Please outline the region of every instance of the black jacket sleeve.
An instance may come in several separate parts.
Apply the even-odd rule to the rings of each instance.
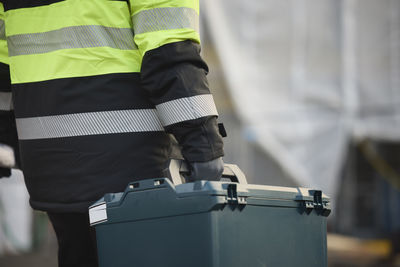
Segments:
[[[208,161],[223,156],[223,144],[222,137],[219,133],[216,120],[217,116],[215,106],[209,88],[206,76],[208,72],[208,67],[202,59],[200,55],[200,45],[188,40],[189,41],[178,42],[165,45],[153,50],[147,51],[143,58],[141,72],[142,87],[148,92],[149,97],[156,107],[162,122],[166,131],[174,135],[181,147],[182,153],[185,159],[191,162],[201,162]]]

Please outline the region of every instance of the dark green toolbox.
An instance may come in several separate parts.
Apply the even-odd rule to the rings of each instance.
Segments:
[[[219,182],[203,181],[182,184],[179,174],[179,165],[171,169],[171,178],[149,179],[131,183],[124,192],[106,195],[89,208],[91,224],[95,225],[96,231],[100,267],[234,267],[289,266],[320,267],[327,266],[327,243],[326,239],[327,217],[330,212],[329,198],[317,190],[298,188],[267,186],[247,184],[245,177],[236,165],[225,165],[224,177],[229,177],[233,181],[225,180]]]

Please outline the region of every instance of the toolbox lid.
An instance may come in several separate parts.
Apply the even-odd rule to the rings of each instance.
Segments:
[[[309,188],[299,187],[286,187],[262,185],[250,184],[236,184],[237,194],[254,198],[284,200],[313,200],[315,190]],[[227,192],[228,186],[236,183],[229,182],[201,181],[193,183],[189,183],[177,185],[175,187],[176,194],[180,197],[189,197],[195,195],[215,195],[226,196]],[[322,200],[329,202],[330,198],[324,194],[322,194]]]
[[[91,225],[130,221],[206,212],[220,209],[227,205],[242,208],[247,205],[292,207],[303,209],[308,213],[314,209],[321,215],[326,216],[330,214],[329,198],[320,191],[297,187],[285,187],[258,185],[247,184],[243,179],[244,175],[239,182],[225,181],[200,181],[175,185],[169,178],[149,179],[131,183],[124,192],[111,194],[106,195],[89,208],[90,219]]]

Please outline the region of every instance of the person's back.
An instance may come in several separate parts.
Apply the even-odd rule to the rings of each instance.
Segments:
[[[172,147],[170,133],[174,135],[182,147],[183,157],[190,162],[204,162],[216,164],[211,176],[219,177],[223,143],[216,126],[217,112],[205,78],[207,67],[199,56],[198,15],[198,2],[181,0],[169,1],[136,0],[132,1],[84,0],[50,1],[28,0],[3,1],[5,12],[5,34],[7,39],[13,98],[21,157],[21,163],[33,208],[48,211],[57,231],[57,221],[67,221],[64,216],[59,220],[55,214],[61,213],[87,213],[87,207],[106,193],[123,191],[130,181],[163,176]]]
[[[166,160],[169,146],[169,141],[157,117],[154,106],[146,97],[146,93],[140,86],[140,53],[133,41],[128,3],[121,1],[73,1],[64,1],[48,6],[39,6],[34,8],[14,9],[12,3],[7,11],[6,26],[14,102],[14,106],[24,173],[31,198],[31,203],[34,208],[57,211],[61,208],[86,210],[88,205],[108,192],[121,191],[130,180],[160,176]]]

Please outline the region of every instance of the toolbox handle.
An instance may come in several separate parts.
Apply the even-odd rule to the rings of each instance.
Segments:
[[[171,159],[169,166],[169,175],[173,183],[176,185],[182,184],[182,181],[186,181],[184,176],[190,173],[187,163],[183,160]],[[224,170],[222,174],[222,178],[226,178],[233,182],[241,184],[247,184],[247,180],[245,175],[237,165],[233,164],[224,164]]]

